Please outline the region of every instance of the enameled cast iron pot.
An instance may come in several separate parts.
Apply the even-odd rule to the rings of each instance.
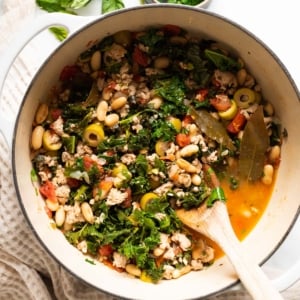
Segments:
[[[271,100],[275,109],[288,133],[288,137],[282,147],[282,158],[272,198],[263,216],[255,228],[242,243],[259,265],[268,259],[283,241],[298,217],[300,200],[300,186],[298,181],[300,177],[300,147],[298,131],[300,127],[300,114],[299,93],[289,74],[278,58],[266,45],[245,29],[232,21],[210,12],[195,8],[167,4],[169,5],[151,5],[117,11],[93,20],[72,35],[54,51],[41,67],[32,81],[22,101],[15,125],[12,142],[12,162],[14,182],[19,200],[25,216],[42,245],[59,263],[76,276],[97,289],[121,297],[129,299],[187,299],[203,298],[229,288],[238,282],[233,268],[226,257],[219,259],[213,266],[201,272],[193,272],[175,280],[163,281],[156,285],[130,278],[124,273],[118,273],[101,264],[93,265],[86,262],[86,257],[67,242],[62,233],[50,226],[49,220],[43,208],[44,200],[36,194],[31,182],[30,174],[31,168],[29,141],[31,134],[31,126],[37,106],[45,97],[59,76],[62,67],[75,61],[78,54],[83,51],[90,41],[101,39],[107,35],[124,29],[141,30],[146,27],[167,24],[175,24],[192,33],[219,41],[227,45],[246,62],[249,70],[261,85],[265,98]],[[67,19],[60,15],[61,24],[65,24]],[[57,24],[57,14],[56,21],[46,21],[51,25]]]

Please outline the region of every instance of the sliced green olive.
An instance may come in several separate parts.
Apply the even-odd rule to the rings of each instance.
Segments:
[[[93,123],[93,124],[88,125],[85,129],[83,133],[83,137],[84,141],[90,146],[93,147],[97,147],[97,146],[100,142],[104,140],[105,136],[104,131],[102,125],[97,123]]]
[[[144,210],[145,210],[147,206],[153,199],[157,199],[158,197],[158,195],[152,192],[151,192],[144,194],[140,200],[140,207]]]
[[[167,148],[168,150],[169,148],[169,142],[164,141],[160,140],[158,140],[155,145],[155,151],[157,155],[161,157],[164,156],[165,156]]]
[[[236,114],[238,110],[238,108],[236,102],[233,100],[231,100],[231,104],[230,108],[225,111],[219,112],[218,113],[221,118],[225,120],[229,120],[233,119]]]
[[[178,118],[174,117],[170,117],[168,120],[169,123],[174,127],[177,132],[180,132],[181,128],[181,120]]]
[[[43,134],[42,141],[44,149],[45,149],[49,151],[54,151],[59,150],[62,146],[62,142],[59,136],[52,131],[50,130],[46,130]]]
[[[122,177],[127,180],[130,180],[132,176],[131,172],[130,172],[125,164],[121,163],[116,163],[116,164],[112,171],[112,176],[115,177]]]
[[[248,88],[240,88],[235,92],[233,97],[237,104],[237,106],[244,109],[249,107],[255,103],[256,103],[257,99],[256,93],[252,90]]]
[[[127,47],[131,44],[132,40],[132,36],[130,31],[126,30],[124,30],[116,32],[113,36],[115,42],[125,47]]]
[[[112,176],[116,179],[112,182],[114,182],[115,187],[119,188],[121,187],[132,178],[132,174],[131,173],[128,169],[126,165],[122,163],[116,163],[116,164],[112,171]]]

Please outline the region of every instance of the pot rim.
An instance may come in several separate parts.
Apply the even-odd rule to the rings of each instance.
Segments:
[[[80,28],[70,35],[70,37],[56,48],[41,65],[27,88],[21,103],[16,119],[13,133],[12,150],[13,181],[16,189],[17,197],[24,215],[28,223],[34,234],[47,252],[52,257],[65,269],[79,279],[101,291],[118,297],[125,297],[122,295],[111,293],[104,289],[99,288],[99,286],[94,285],[87,281],[78,274],[74,273],[66,264],[58,259],[39,235],[27,212],[26,208],[22,200],[22,192],[19,187],[16,170],[17,170],[16,159],[17,152],[16,147],[16,137],[19,125],[20,117],[22,111],[25,105],[29,92],[42,71],[51,60],[53,56],[60,52],[61,48],[83,33],[86,29],[106,19],[123,14],[125,14],[129,11],[164,9],[176,8],[177,9],[191,11],[196,11],[200,13],[206,14],[226,22],[232,25],[242,31],[247,35],[256,40],[278,63],[288,79],[296,94],[300,102],[300,93],[293,79],[285,66],[273,51],[261,40],[247,29],[235,22],[227,18],[216,13],[189,6],[185,6],[173,4],[153,4],[149,5],[127,8],[109,13],[88,21],[88,23],[80,27]],[[276,246],[260,264],[260,265],[267,261],[284,241],[294,225],[300,213],[300,208],[299,208],[290,224],[290,225],[286,233],[280,240]],[[221,293],[231,288],[237,284],[240,280],[235,280],[233,283],[221,289],[206,295],[203,298],[214,295],[217,293]],[[123,298],[127,300],[132,298]]]

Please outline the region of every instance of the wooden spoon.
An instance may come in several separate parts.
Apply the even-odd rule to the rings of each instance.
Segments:
[[[208,237],[220,246],[231,262],[244,286],[255,300],[272,300],[283,299],[280,293],[273,287],[271,282],[259,266],[252,261],[251,257],[247,256],[235,234],[231,225],[227,210],[226,203],[218,200],[214,202],[212,206],[208,207],[206,203],[198,208],[188,210],[180,209],[176,211],[178,217],[185,225],[198,232]],[[215,179],[213,180],[215,186],[219,184]]]

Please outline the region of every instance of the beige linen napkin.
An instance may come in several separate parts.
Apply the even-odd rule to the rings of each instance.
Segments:
[[[56,262],[39,243],[25,220],[14,190],[10,160],[10,152],[4,138],[0,134],[0,300],[28,299],[45,300],[55,299],[64,300],[80,299],[97,300],[108,300],[114,298],[103,294],[93,288],[86,285],[59,266]],[[11,115],[13,120],[16,115],[23,94],[40,63],[38,58],[39,46],[33,41],[24,48],[14,63],[7,77],[0,99],[0,110],[7,115]],[[30,17],[34,16],[36,7],[34,0],[2,0],[2,14],[0,18],[0,57],[5,51],[9,51],[9,43],[19,29],[26,25]],[[223,299],[246,299],[251,299],[244,291],[236,291],[210,298],[210,300]],[[289,299],[300,299],[294,293]]]

